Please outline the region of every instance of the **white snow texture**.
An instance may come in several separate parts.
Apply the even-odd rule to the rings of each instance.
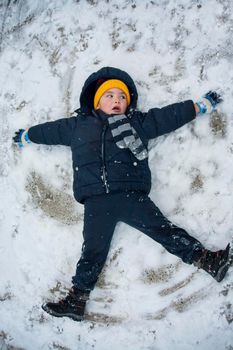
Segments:
[[[16,130],[70,115],[78,107],[81,88],[88,75],[104,66],[115,66],[128,72],[136,82],[139,94],[138,108],[144,111],[187,99],[197,101],[212,88],[222,92],[224,101],[214,114],[201,116],[174,132],[151,141],[149,158],[153,180],[151,198],[166,216],[198,239],[210,250],[224,249],[232,237],[233,225],[233,68],[233,2],[229,0],[152,0],[2,0],[0,6],[1,29],[0,40],[0,72],[1,80],[0,103],[1,112],[0,163],[1,196],[0,209],[0,349],[45,350],[49,349],[70,350],[187,350],[233,350],[233,296],[232,267],[223,282],[218,283],[206,273],[184,263],[138,231],[122,223],[118,223],[106,265],[87,305],[87,315],[96,314],[97,321],[75,322],[69,319],[51,317],[40,308],[43,302],[63,297],[71,285],[71,279],[81,252],[82,240],[83,207],[72,198],[72,169],[70,148],[60,146],[49,147],[32,144],[20,150],[11,142]]]

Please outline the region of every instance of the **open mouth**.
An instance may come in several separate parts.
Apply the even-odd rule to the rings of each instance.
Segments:
[[[120,107],[115,107],[111,110],[115,113],[117,113],[121,111]]]

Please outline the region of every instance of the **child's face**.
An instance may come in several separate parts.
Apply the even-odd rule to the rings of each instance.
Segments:
[[[97,109],[100,109],[107,114],[124,114],[127,108],[127,101],[126,96],[124,92],[118,88],[112,88],[108,90],[101,96],[101,97],[97,107]]]

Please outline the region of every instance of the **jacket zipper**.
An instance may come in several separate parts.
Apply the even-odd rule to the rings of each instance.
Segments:
[[[101,136],[101,148],[102,166],[102,178],[106,193],[109,193],[109,185],[107,181],[107,174],[105,162],[105,138],[107,127],[107,126],[108,125],[104,124]]]

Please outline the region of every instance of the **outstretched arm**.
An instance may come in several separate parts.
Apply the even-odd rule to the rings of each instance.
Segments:
[[[36,125],[31,127],[27,130],[20,129],[13,138],[14,142],[19,144],[20,147],[23,147],[27,143],[33,142],[38,144],[55,145],[63,145],[70,146],[74,128],[75,128],[76,124],[76,117],[72,117],[70,118],[66,118],[60,119],[56,121],[43,123],[43,124]]]
[[[181,127],[185,124],[191,121],[196,117],[196,113],[195,108],[193,101],[189,100],[184,102],[172,104],[162,108],[155,108],[151,109],[146,113],[143,114],[142,126],[149,140],[150,139],[157,137],[175,130]]]
[[[175,130],[194,119],[198,115],[210,113],[215,109],[217,104],[221,103],[223,101],[222,96],[218,93],[214,91],[210,91],[205,94],[201,101],[195,103],[190,100],[179,103],[173,104],[160,109],[156,108],[150,110],[144,114],[143,127],[149,139],[168,133]]]

